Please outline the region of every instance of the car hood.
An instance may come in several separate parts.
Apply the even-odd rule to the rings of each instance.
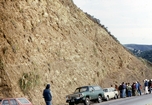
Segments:
[[[80,96],[78,95],[83,93],[81,93],[75,93],[67,95],[69,97],[77,97]]]

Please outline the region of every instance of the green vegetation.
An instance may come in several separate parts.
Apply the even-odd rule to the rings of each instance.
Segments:
[[[0,70],[2,70],[4,66],[2,60],[1,56],[0,58]]]
[[[22,7],[21,9],[20,7],[19,12],[22,13],[24,12]]]
[[[95,56],[97,56],[97,50],[95,46],[93,46],[93,51]]]
[[[152,62],[149,61],[145,59],[139,58],[148,68],[152,68]]]
[[[100,20],[96,18],[95,17],[90,15],[91,14],[85,13],[87,17],[95,23],[96,23],[104,29],[116,42],[120,43],[115,36],[110,33],[112,32],[109,32],[107,28],[109,27],[106,27],[100,23]]]
[[[3,54],[5,54],[7,52],[8,48],[9,47],[3,47],[2,50]]]
[[[22,78],[19,79],[19,83],[20,87],[24,94],[28,94],[26,93],[30,92],[28,91],[32,89],[39,84],[40,80],[40,76],[37,74],[33,72],[28,72],[30,73],[23,73]]]
[[[125,47],[130,49],[140,51],[140,52],[152,50],[152,45],[148,45],[134,44],[124,44]]]
[[[71,80],[70,82],[69,80],[68,85],[71,86],[72,84]]]
[[[12,50],[15,54],[17,49],[15,46],[14,46],[10,46],[12,47]]]
[[[148,51],[145,51],[138,55],[138,56],[143,58],[151,62],[152,62],[152,50]]]
[[[17,45],[13,44],[13,40],[8,40],[7,38],[7,42],[11,47],[13,52],[16,53],[17,51],[18,49],[19,51],[19,47]],[[9,49],[7,47],[2,49],[3,51],[3,53],[6,53],[4,51],[7,51]]]
[[[131,44],[127,44],[123,46],[132,54],[138,57],[140,57],[147,60],[147,61],[152,62],[152,45],[141,45]]]
[[[100,76],[100,72],[98,70],[97,75],[98,78]]]

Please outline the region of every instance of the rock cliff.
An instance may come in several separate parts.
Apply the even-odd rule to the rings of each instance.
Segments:
[[[147,66],[145,62],[138,59],[127,51],[126,49],[109,34],[105,28],[90,19],[83,11],[76,7],[71,0],[1,0],[0,3],[0,97],[26,97],[32,101],[33,105],[44,105],[44,101],[42,97],[42,92],[48,82],[51,84],[51,90],[53,94],[53,105],[61,105],[65,104],[65,96],[70,93],[74,91],[75,88],[79,86],[96,84],[102,87],[107,87],[111,84],[118,84],[124,81],[124,82],[141,81],[146,78],[150,78],[152,72],[151,65]]]

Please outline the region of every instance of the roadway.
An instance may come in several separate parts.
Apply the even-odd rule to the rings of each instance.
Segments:
[[[102,103],[91,104],[94,105],[152,105],[152,94],[146,94],[148,95],[135,96],[124,98],[115,99],[107,101],[103,101]]]

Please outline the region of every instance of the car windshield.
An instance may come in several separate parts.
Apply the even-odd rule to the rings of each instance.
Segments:
[[[83,92],[87,91],[89,89],[86,87],[80,87],[82,88],[77,88],[74,93]]]
[[[23,104],[26,104],[30,102],[26,99],[24,98],[18,98],[18,101]]]

